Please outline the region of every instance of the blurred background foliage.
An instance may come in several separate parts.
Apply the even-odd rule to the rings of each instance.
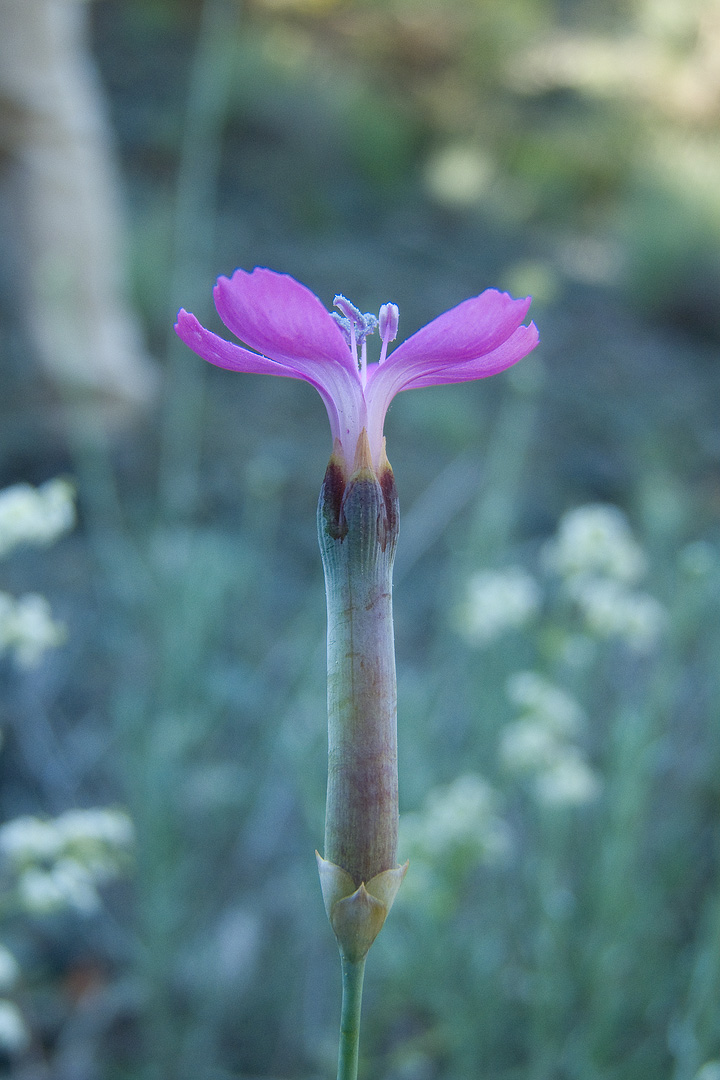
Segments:
[[[717,1080],[720,1075],[720,729],[720,430],[718,423],[720,316],[720,7],[715,0],[204,0],[101,0],[89,6],[91,41],[115,141],[124,200],[131,295],[163,377],[156,401],[130,409],[111,393],[74,394],[39,369],[14,306],[12,263],[2,266],[1,486],[71,476],[77,488],[79,526],[47,549],[21,545],[2,560],[2,820],[39,818],[56,839],[33,855],[42,873],[55,874],[62,815],[75,808],[125,806],[135,829],[133,871],[124,860],[97,904],[19,904],[6,842],[0,933],[11,958],[0,972],[1,1068],[18,1080],[241,1080],[333,1076],[340,988],[334,942],[324,916],[312,852],[322,839],[325,774],[324,601],[313,511],[330,446],[323,406],[307,385],[211,370],[174,339],[171,322],[181,304],[218,329],[210,292],[216,275],[259,264],[294,274],[329,304],[340,291],[366,311],[397,302],[401,337],[488,284],[532,295],[543,345],[515,370],[484,382],[400,395],[385,426],[403,508],[396,586],[401,791],[407,882],[369,963],[361,1075],[386,1080],[647,1080]],[[15,595],[39,589],[65,627],[35,666],[20,669]]]

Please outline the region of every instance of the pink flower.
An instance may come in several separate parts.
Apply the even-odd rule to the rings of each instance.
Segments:
[[[334,300],[342,315],[330,314],[309,289],[288,275],[257,267],[250,273],[238,268],[230,278],[220,277],[214,289],[215,306],[223,322],[249,349],[229,342],[201,326],[196,317],[181,308],[175,328],[180,338],[201,357],[217,366],[237,371],[285,376],[304,380],[315,386],[325,403],[334,439],[339,440],[343,457],[351,462],[363,428],[367,431],[373,464],[377,470],[383,453],[383,424],[389,404],[398,392],[426,386],[474,380],[498,373],[527,355],[539,342],[535,324],[522,325],[532,298],[517,299],[491,288],[445,312],[388,353],[387,347],[397,334],[398,311],[394,304],[384,304],[378,317],[362,314],[340,295]],[[382,343],[378,362],[367,363],[367,337],[378,329]]]

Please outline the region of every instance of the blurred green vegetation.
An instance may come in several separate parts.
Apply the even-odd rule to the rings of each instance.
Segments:
[[[100,802],[126,805],[137,830],[135,875],[108,888],[106,909],[86,917],[10,918],[4,928],[24,971],[20,996],[33,1044],[4,1067],[16,1080],[232,1080],[332,1076],[340,990],[335,945],[324,915],[312,853],[322,838],[325,774],[324,598],[313,511],[330,446],[323,406],[307,385],[210,370],[174,339],[171,324],[180,304],[214,326],[210,290],[217,274],[258,264],[293,273],[328,303],[340,291],[368,311],[391,299],[401,307],[400,337],[486,285],[533,292],[542,348],[512,372],[484,382],[399,396],[385,426],[403,508],[396,586],[401,793],[411,865],[406,887],[368,963],[361,1075],[379,1080],[716,1080],[720,1074],[720,787],[720,434],[718,429],[720,240],[720,17],[715,0],[553,3],[549,0],[103,0],[92,6],[93,42],[117,139],[128,216],[133,296],[166,377],[157,408],[113,421],[112,403],[66,402],[32,367],[4,296],[1,485],[71,474],[78,485],[81,528],[50,551],[14,553],[3,565],[2,588],[42,590],[68,626],[68,642],[33,673],[2,667],[2,819]],[[542,553],[566,510],[598,502],[622,508],[647,566],[639,587],[666,613],[647,648],[587,626]],[[500,748],[523,711],[507,692],[509,678],[531,670],[572,697],[585,718],[570,741],[588,779],[584,798],[542,800],[535,779],[504,768]],[[520,567],[543,594],[533,612],[484,641],[462,626],[476,574]],[[436,844],[436,819],[449,837]]]

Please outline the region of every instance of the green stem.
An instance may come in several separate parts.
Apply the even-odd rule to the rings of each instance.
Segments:
[[[356,1080],[358,1071],[359,1040],[363,984],[365,964],[365,957],[355,963],[342,957],[342,1005],[337,1080]]]

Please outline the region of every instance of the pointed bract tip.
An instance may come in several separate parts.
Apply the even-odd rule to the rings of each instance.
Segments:
[[[330,861],[323,858],[316,849],[315,852],[324,903],[328,919],[332,920],[332,911],[338,901],[352,895],[356,889],[353,879],[346,871]]]
[[[356,447],[351,479],[355,480],[360,479],[376,479],[375,473],[367,430],[363,428],[358,439]]]
[[[383,438],[381,452],[378,468],[378,477],[381,481],[385,473],[392,473],[392,468],[386,454],[386,440],[384,436]]]
[[[367,891],[384,905],[388,913],[392,906],[409,867],[409,859],[403,865],[383,871],[376,875],[367,882]]]

